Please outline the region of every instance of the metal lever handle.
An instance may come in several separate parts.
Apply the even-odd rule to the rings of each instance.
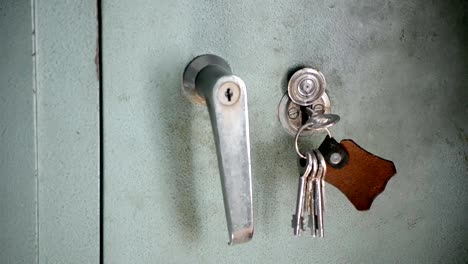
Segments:
[[[233,75],[230,67],[224,59],[214,55],[201,55],[189,63],[184,72],[183,79],[184,90],[194,102],[208,105],[209,112],[213,130],[217,152],[228,230],[231,245],[250,241],[253,235],[253,220],[252,187],[248,114],[246,89],[243,81],[238,77]]]

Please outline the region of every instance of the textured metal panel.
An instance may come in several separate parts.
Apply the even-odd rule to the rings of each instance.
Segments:
[[[99,84],[96,61],[97,33],[97,9],[95,1],[35,1],[36,29],[37,113],[39,192],[38,198],[39,206],[39,263],[97,263],[99,259],[99,102]]]
[[[30,1],[21,1],[8,0],[0,2],[0,263],[36,263],[36,195],[34,121],[34,109],[33,78],[31,35],[31,6]]]
[[[105,259],[108,263],[464,263],[468,257],[468,223],[467,138],[467,34],[466,5],[459,1],[312,1],[120,1],[103,2],[105,185]],[[298,65],[308,65],[322,71],[326,77],[333,110],[343,118],[333,130],[337,138],[349,137],[376,154],[394,161],[399,171],[368,212],[359,212],[333,187],[327,187],[326,239],[294,238],[290,226],[295,201],[298,176],[292,138],[283,129],[276,116],[278,103],[285,91],[287,69]],[[213,53],[227,59],[236,74],[245,81],[249,96],[252,154],[255,230],[253,241],[236,247],[227,247],[221,189],[212,132],[206,109],[190,103],[181,92],[181,78],[184,67],[195,55]],[[317,146],[321,138],[314,138],[309,145]]]

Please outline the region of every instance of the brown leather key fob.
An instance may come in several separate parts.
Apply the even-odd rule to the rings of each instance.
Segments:
[[[333,185],[346,195],[346,196],[356,208],[358,210],[369,210],[374,199],[384,190],[387,183],[392,176],[396,174],[396,169],[393,162],[379,157],[369,152],[362,148],[353,141],[349,139],[342,140],[339,144],[334,139],[327,136],[319,148],[328,164],[325,180],[329,183]]]

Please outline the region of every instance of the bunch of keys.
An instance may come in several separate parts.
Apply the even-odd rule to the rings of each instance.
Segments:
[[[339,121],[339,116],[332,114],[318,114],[311,110],[309,120],[298,131],[295,138],[295,145],[296,151],[299,156],[298,165],[300,176],[296,206],[296,212],[293,216],[293,221],[294,235],[301,236],[302,232],[306,230],[304,213],[309,212],[308,225],[310,229],[313,237],[324,237],[324,224],[325,196],[325,176],[327,172],[327,164],[323,155],[319,149],[315,149],[301,154],[298,145],[298,140],[301,133],[306,129],[321,130],[326,130],[330,135],[329,127],[335,124]]]
[[[304,217],[304,213],[308,211],[309,213],[309,227],[311,228],[313,237],[323,237],[323,220],[324,198],[324,178],[326,171],[326,166],[323,157],[317,149],[306,153],[306,158],[299,160],[300,179],[299,184],[299,189],[296,207],[296,213],[293,217],[293,222],[294,234],[297,236],[301,236],[301,232],[305,230]]]
[[[333,185],[342,191],[356,208],[361,211],[368,210],[376,196],[384,190],[387,182],[397,172],[393,162],[386,160],[368,152],[351,140],[343,140],[339,143],[332,137],[329,128],[337,123],[341,118],[337,115],[328,113],[330,108],[330,102],[325,92],[326,83],[323,74],[313,69],[305,68],[293,74],[288,83],[288,94],[289,98],[283,99],[280,105],[280,120],[288,132],[295,131],[295,149],[298,155],[298,165],[300,175],[295,214],[293,215],[292,226],[294,230],[294,235],[301,236],[306,227],[304,214],[309,213],[307,226],[311,229],[312,237],[324,237],[325,181]],[[298,142],[300,136],[318,131],[326,131],[327,135],[319,148],[301,153]],[[306,114],[306,121],[299,125],[290,116],[281,118],[281,113],[290,113],[291,102],[301,106],[302,112]]]

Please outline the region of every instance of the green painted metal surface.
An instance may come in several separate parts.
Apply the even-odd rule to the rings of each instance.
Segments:
[[[100,188],[99,159],[99,83],[96,57],[98,29],[96,1],[35,1],[36,65],[38,158],[38,201],[39,263],[97,263],[99,259],[99,192]]]
[[[104,254],[107,263],[463,263],[468,259],[467,208],[468,188],[466,149],[467,145],[467,70],[466,5],[459,1],[247,1],[103,1],[103,50],[105,190],[105,231]],[[326,239],[294,238],[290,226],[295,201],[298,176],[292,138],[285,133],[276,116],[277,107],[284,90],[287,70],[298,65],[309,65],[321,70],[326,76],[333,109],[343,120],[332,130],[337,138],[351,138],[370,151],[395,162],[398,172],[368,212],[358,212],[336,188],[327,187]],[[247,85],[251,129],[253,182],[256,231],[252,242],[234,247],[227,247],[226,225],[214,143],[207,109],[193,105],[181,94],[181,78],[184,67],[195,55],[213,53],[224,57]],[[321,142],[318,136],[309,142],[311,148]]]
[[[466,141],[467,95],[466,6],[459,2],[431,3],[420,1],[322,1],[312,4],[304,1],[278,2],[183,2],[140,1],[132,3],[103,1],[104,56],[105,256],[106,263],[145,263],[156,262],[179,263],[289,263],[464,263],[468,257],[468,235],[464,224],[468,222]],[[95,60],[97,25],[95,3],[55,2],[33,2],[36,49],[31,57],[30,5],[3,1],[0,5],[1,58],[0,85],[0,211],[0,263],[90,263],[97,262],[99,253],[98,88]],[[292,138],[283,131],[276,117],[277,104],[284,92],[285,75],[289,68],[304,64],[321,69],[327,78],[334,111],[343,119],[333,131],[337,138],[350,137],[372,152],[395,161],[399,172],[368,212],[357,212],[341,193],[331,186],[327,188],[326,239],[294,238],[289,225],[295,201],[297,179]],[[180,85],[182,71],[189,59],[203,53],[214,53],[225,57],[248,86],[252,146],[256,234],[252,243],[228,248],[219,176],[207,109],[193,105],[182,96]],[[318,136],[309,142],[310,146],[320,143]],[[37,106],[34,101],[33,87],[37,92]]]
[[[35,143],[34,96],[32,87],[33,77],[31,35],[31,6],[29,1],[7,1],[0,1],[0,263],[35,263],[37,246],[36,233],[36,206]]]
[[[100,185],[99,162],[99,81],[96,57],[98,29],[97,24],[97,7],[95,2],[57,1],[7,1],[0,1],[0,221],[0,263],[98,263],[100,250],[99,235],[99,193]]]

